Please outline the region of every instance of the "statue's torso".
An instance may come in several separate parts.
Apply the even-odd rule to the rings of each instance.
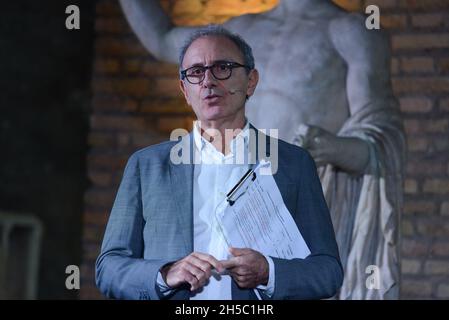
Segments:
[[[292,22],[282,23],[276,20],[262,19],[253,24],[251,28],[258,29],[258,33],[248,29],[248,34],[253,34],[248,39],[252,47],[256,62],[256,67],[260,73],[260,79],[255,93],[247,103],[246,111],[249,119],[257,128],[279,128],[279,137],[289,142],[293,140],[294,132],[300,123],[316,125],[334,133],[338,132],[349,115],[349,109],[346,92],[346,76],[347,70],[345,62],[338,54],[329,38],[328,27],[328,19],[298,19]]]

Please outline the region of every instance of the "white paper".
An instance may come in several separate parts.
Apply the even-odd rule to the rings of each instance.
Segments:
[[[310,251],[287,208],[284,203],[280,192],[272,175],[266,175],[267,170],[271,170],[271,162],[261,161],[255,170],[256,176],[255,180],[248,179],[239,189],[233,197],[237,201],[231,206],[225,201],[216,211],[217,220],[222,229],[225,239],[229,246],[240,248],[250,248],[268,256],[286,259],[301,258],[308,257]]]

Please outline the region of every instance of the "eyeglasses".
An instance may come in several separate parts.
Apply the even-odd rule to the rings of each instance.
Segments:
[[[251,69],[247,66],[236,62],[223,61],[219,61],[209,66],[194,66],[181,71],[180,72],[181,76],[181,80],[187,79],[188,82],[192,84],[198,84],[202,82],[205,78],[206,70],[210,70],[215,79],[220,80],[225,80],[230,78],[232,74],[232,70],[235,68],[243,67],[249,70]]]

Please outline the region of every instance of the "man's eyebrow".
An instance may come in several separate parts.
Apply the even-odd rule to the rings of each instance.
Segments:
[[[204,64],[202,63],[195,63],[190,66],[191,67],[204,66]]]
[[[233,60],[231,59],[220,59],[212,61],[212,64],[227,62],[233,62]],[[206,66],[202,63],[196,63],[192,64],[189,68],[191,67]]]

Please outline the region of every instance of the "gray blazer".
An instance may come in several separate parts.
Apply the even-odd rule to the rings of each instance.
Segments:
[[[178,143],[189,143],[191,154],[193,146],[193,136],[191,132],[188,137],[179,142],[171,141],[148,147],[136,152],[129,158],[108,222],[100,254],[96,262],[96,283],[101,292],[109,298],[124,299],[162,299],[156,281],[159,269],[166,264],[184,257],[193,251],[193,164],[173,164],[170,160],[170,151]],[[275,269],[275,290],[271,299],[317,299],[332,297],[341,286],[343,279],[343,271],[340,261],[332,223],[313,159],[304,149],[278,140],[278,169],[274,177],[286,205],[293,217],[311,252],[307,258],[289,260],[273,258]],[[239,300],[256,299],[253,290],[241,289],[232,281],[232,297]],[[174,299],[189,299],[189,288],[180,288],[167,298]],[[268,157],[270,139],[266,139],[266,153]],[[261,290],[262,298],[269,299]]]

